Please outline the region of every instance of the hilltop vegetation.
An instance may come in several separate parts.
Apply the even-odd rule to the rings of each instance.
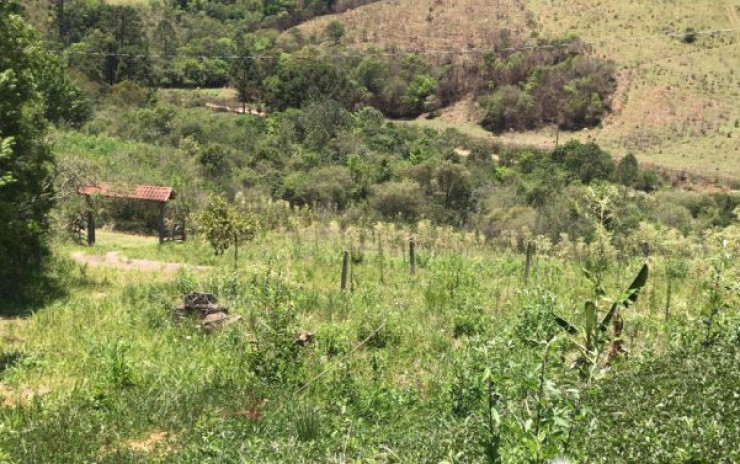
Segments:
[[[740,67],[738,5],[732,1],[686,1],[642,3],[623,0],[608,2],[591,0],[569,1],[474,1],[438,2],[415,0],[400,0],[396,2],[381,2],[338,15],[319,18],[299,27],[306,35],[317,34],[331,21],[338,20],[347,26],[346,44],[353,47],[380,46],[407,51],[468,50],[475,54],[455,58],[466,62],[465,67],[472,67],[471,58],[495,46],[498,31],[508,30],[513,38],[578,36],[582,41],[593,44],[592,54],[616,64],[618,87],[609,113],[598,127],[587,132],[561,133],[560,139],[594,140],[619,157],[632,152],[642,162],[712,175],[736,177],[740,167],[737,163],[740,133],[735,109],[740,105],[736,68]],[[441,112],[441,118],[454,124],[479,123],[486,115],[476,98],[466,98]],[[557,137],[553,129],[503,135],[500,140],[511,143],[552,148]],[[731,30],[723,33],[696,36],[689,44],[682,37],[687,30]]]

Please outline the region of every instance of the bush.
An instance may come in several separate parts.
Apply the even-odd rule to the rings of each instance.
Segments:
[[[610,155],[593,142],[586,143],[584,144],[575,140],[571,140],[566,144],[555,149],[552,153],[552,160],[562,165],[571,173],[571,177],[577,179],[586,184],[596,180],[607,180],[611,178],[615,170],[614,161]]]
[[[483,106],[486,110],[484,118],[481,123],[483,127],[493,132],[498,133],[508,129],[526,130],[536,126],[534,119],[535,102],[531,95],[515,86],[507,85],[496,90],[493,95],[483,101]]]
[[[152,97],[151,93],[146,89],[134,82],[125,80],[111,86],[109,100],[114,106],[121,107],[136,106],[141,107],[145,106],[151,101]]]
[[[426,205],[426,201],[421,188],[418,183],[407,180],[399,182],[389,182],[376,186],[373,190],[371,201],[372,206],[384,216],[389,219],[398,219],[404,221],[415,221],[423,216]]]
[[[283,195],[284,199],[295,205],[303,205],[327,207],[333,206],[340,210],[344,209],[349,203],[353,185],[352,178],[348,169],[341,166],[328,166],[314,170],[307,174],[300,173],[287,176],[284,182],[285,191]]]

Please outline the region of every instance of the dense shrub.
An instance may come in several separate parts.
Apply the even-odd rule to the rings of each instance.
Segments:
[[[598,125],[602,117],[610,108],[610,99],[616,88],[616,78],[613,64],[597,58],[582,56],[585,47],[576,41],[565,47],[538,50],[526,55],[518,53],[496,58],[489,57],[486,61],[490,81],[494,86],[494,92],[483,100],[485,114],[481,124],[490,131],[499,132],[510,129],[521,130],[535,128],[548,124],[553,124],[565,129],[576,129]]]
[[[491,96],[484,100],[483,104],[486,109],[485,116],[481,123],[485,128],[494,132],[501,132],[508,129],[512,129],[523,130],[535,127],[536,123],[534,119],[535,109],[535,102],[531,95],[515,86],[507,85],[496,90]]]
[[[421,187],[415,182],[405,180],[400,182],[389,182],[379,185],[374,189],[371,201],[373,207],[388,219],[395,219],[405,221],[414,221],[423,216],[425,202]]]
[[[596,180],[607,180],[611,179],[615,169],[614,161],[610,155],[593,142],[584,144],[573,139],[564,145],[557,148],[553,151],[552,156],[553,161],[565,167],[572,178],[577,179],[586,184]]]

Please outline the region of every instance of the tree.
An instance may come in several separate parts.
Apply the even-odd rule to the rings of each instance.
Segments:
[[[256,230],[256,221],[251,215],[239,213],[220,196],[212,196],[205,210],[201,213],[196,215],[195,219],[196,225],[200,233],[211,245],[216,255],[222,255],[232,244],[234,247],[234,269],[236,269],[238,260],[238,247],[240,242],[253,240]]]
[[[639,168],[637,158],[632,154],[628,154],[618,162],[615,175],[616,179],[615,180],[621,184],[627,186],[634,186],[638,180],[639,172]]]
[[[58,124],[63,122],[75,127],[82,125],[91,115],[92,109],[79,86],[66,73],[63,61],[52,53],[42,52],[37,55],[37,62],[34,68],[34,76],[37,87],[45,102],[45,117],[51,122]]]
[[[51,205],[52,192],[49,179],[52,157],[42,142],[45,125],[42,98],[36,88],[34,76],[39,62],[34,54],[38,52],[39,45],[32,32],[22,21],[16,3],[0,0],[0,96],[0,181],[0,273],[0,298],[4,301],[18,300],[24,296],[20,290],[42,268],[43,258],[47,255],[46,236],[46,218]]]
[[[162,54],[168,59],[172,58],[176,54],[177,40],[176,31],[172,21],[169,17],[164,17],[157,25],[153,33],[154,38],[160,49]]]
[[[328,38],[332,40],[335,45],[337,45],[340,43],[346,32],[346,28],[342,22],[335,20],[329,23],[326,27],[325,32]]]
[[[279,110],[284,110],[288,108],[299,108],[311,100],[332,99],[340,103],[347,108],[352,108],[358,97],[357,83],[352,80],[345,70],[341,68],[325,56],[319,55],[316,50],[305,49],[290,55],[284,55],[278,64],[277,72],[265,81],[267,103]]]
[[[446,209],[453,208],[458,212],[465,211],[469,203],[471,193],[470,178],[470,174],[464,166],[446,160],[438,165],[435,175],[437,183],[444,197],[444,202],[443,204]]]
[[[583,143],[576,140],[572,140],[567,143],[555,149],[552,153],[552,160],[562,165],[569,171],[570,177],[579,179],[583,184],[587,184],[595,180],[605,180],[610,179],[615,169],[613,160],[609,154],[593,142]]]

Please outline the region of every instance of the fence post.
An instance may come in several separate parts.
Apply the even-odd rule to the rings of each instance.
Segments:
[[[416,263],[415,256],[415,241],[413,237],[411,237],[409,243],[409,254],[410,268],[410,272],[411,276],[415,276],[415,267]]]
[[[342,264],[341,281],[341,291],[346,291],[347,281],[348,269],[349,255],[348,251],[344,251],[343,256]]]
[[[534,247],[532,243],[528,241],[526,251],[526,259],[524,271],[523,281],[525,286],[529,283],[528,282],[531,266],[532,256],[534,251]]]

